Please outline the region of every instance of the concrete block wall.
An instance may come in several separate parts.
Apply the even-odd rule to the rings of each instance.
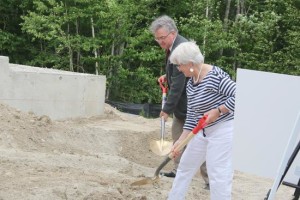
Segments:
[[[57,120],[70,118],[95,116],[103,114],[104,110],[106,82],[106,77],[101,75],[95,75],[71,72],[59,70],[26,66],[22,65],[10,64],[8,57],[0,56],[0,102],[11,106],[25,112],[32,112],[39,116],[46,115],[53,119]]]

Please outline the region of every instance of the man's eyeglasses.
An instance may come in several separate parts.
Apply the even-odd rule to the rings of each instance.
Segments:
[[[158,41],[165,40],[172,32],[173,31],[169,32],[166,36],[162,36],[154,39],[156,40],[154,41],[160,42]]]

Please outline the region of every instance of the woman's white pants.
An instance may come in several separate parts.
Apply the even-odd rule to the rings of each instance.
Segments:
[[[222,122],[212,127],[205,128],[204,132],[206,136],[205,138],[201,130],[188,144],[181,158],[171,190],[168,197],[168,200],[183,200],[193,177],[198,170],[202,163],[206,160],[207,169],[209,178],[210,190],[210,200],[230,200],[231,198],[232,179],[233,175],[232,162],[233,129],[233,120],[225,122]]]

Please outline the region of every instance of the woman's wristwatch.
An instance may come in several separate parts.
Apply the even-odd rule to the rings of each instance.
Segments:
[[[217,107],[218,110],[220,115],[222,115],[223,114],[220,108],[221,107]]]

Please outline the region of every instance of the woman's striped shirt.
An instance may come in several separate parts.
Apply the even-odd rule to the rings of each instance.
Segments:
[[[189,79],[186,88],[188,101],[187,106],[187,116],[186,121],[183,128],[187,130],[191,130],[197,125],[198,121],[206,112],[219,106],[224,104],[227,109],[229,109],[229,112],[220,116],[216,121],[206,126],[208,127],[212,126],[220,122],[231,120],[234,118],[235,96],[236,87],[236,83],[231,79],[229,75],[220,68],[216,66],[213,66],[212,70],[208,72],[208,73],[200,83],[194,85],[192,78]]]

